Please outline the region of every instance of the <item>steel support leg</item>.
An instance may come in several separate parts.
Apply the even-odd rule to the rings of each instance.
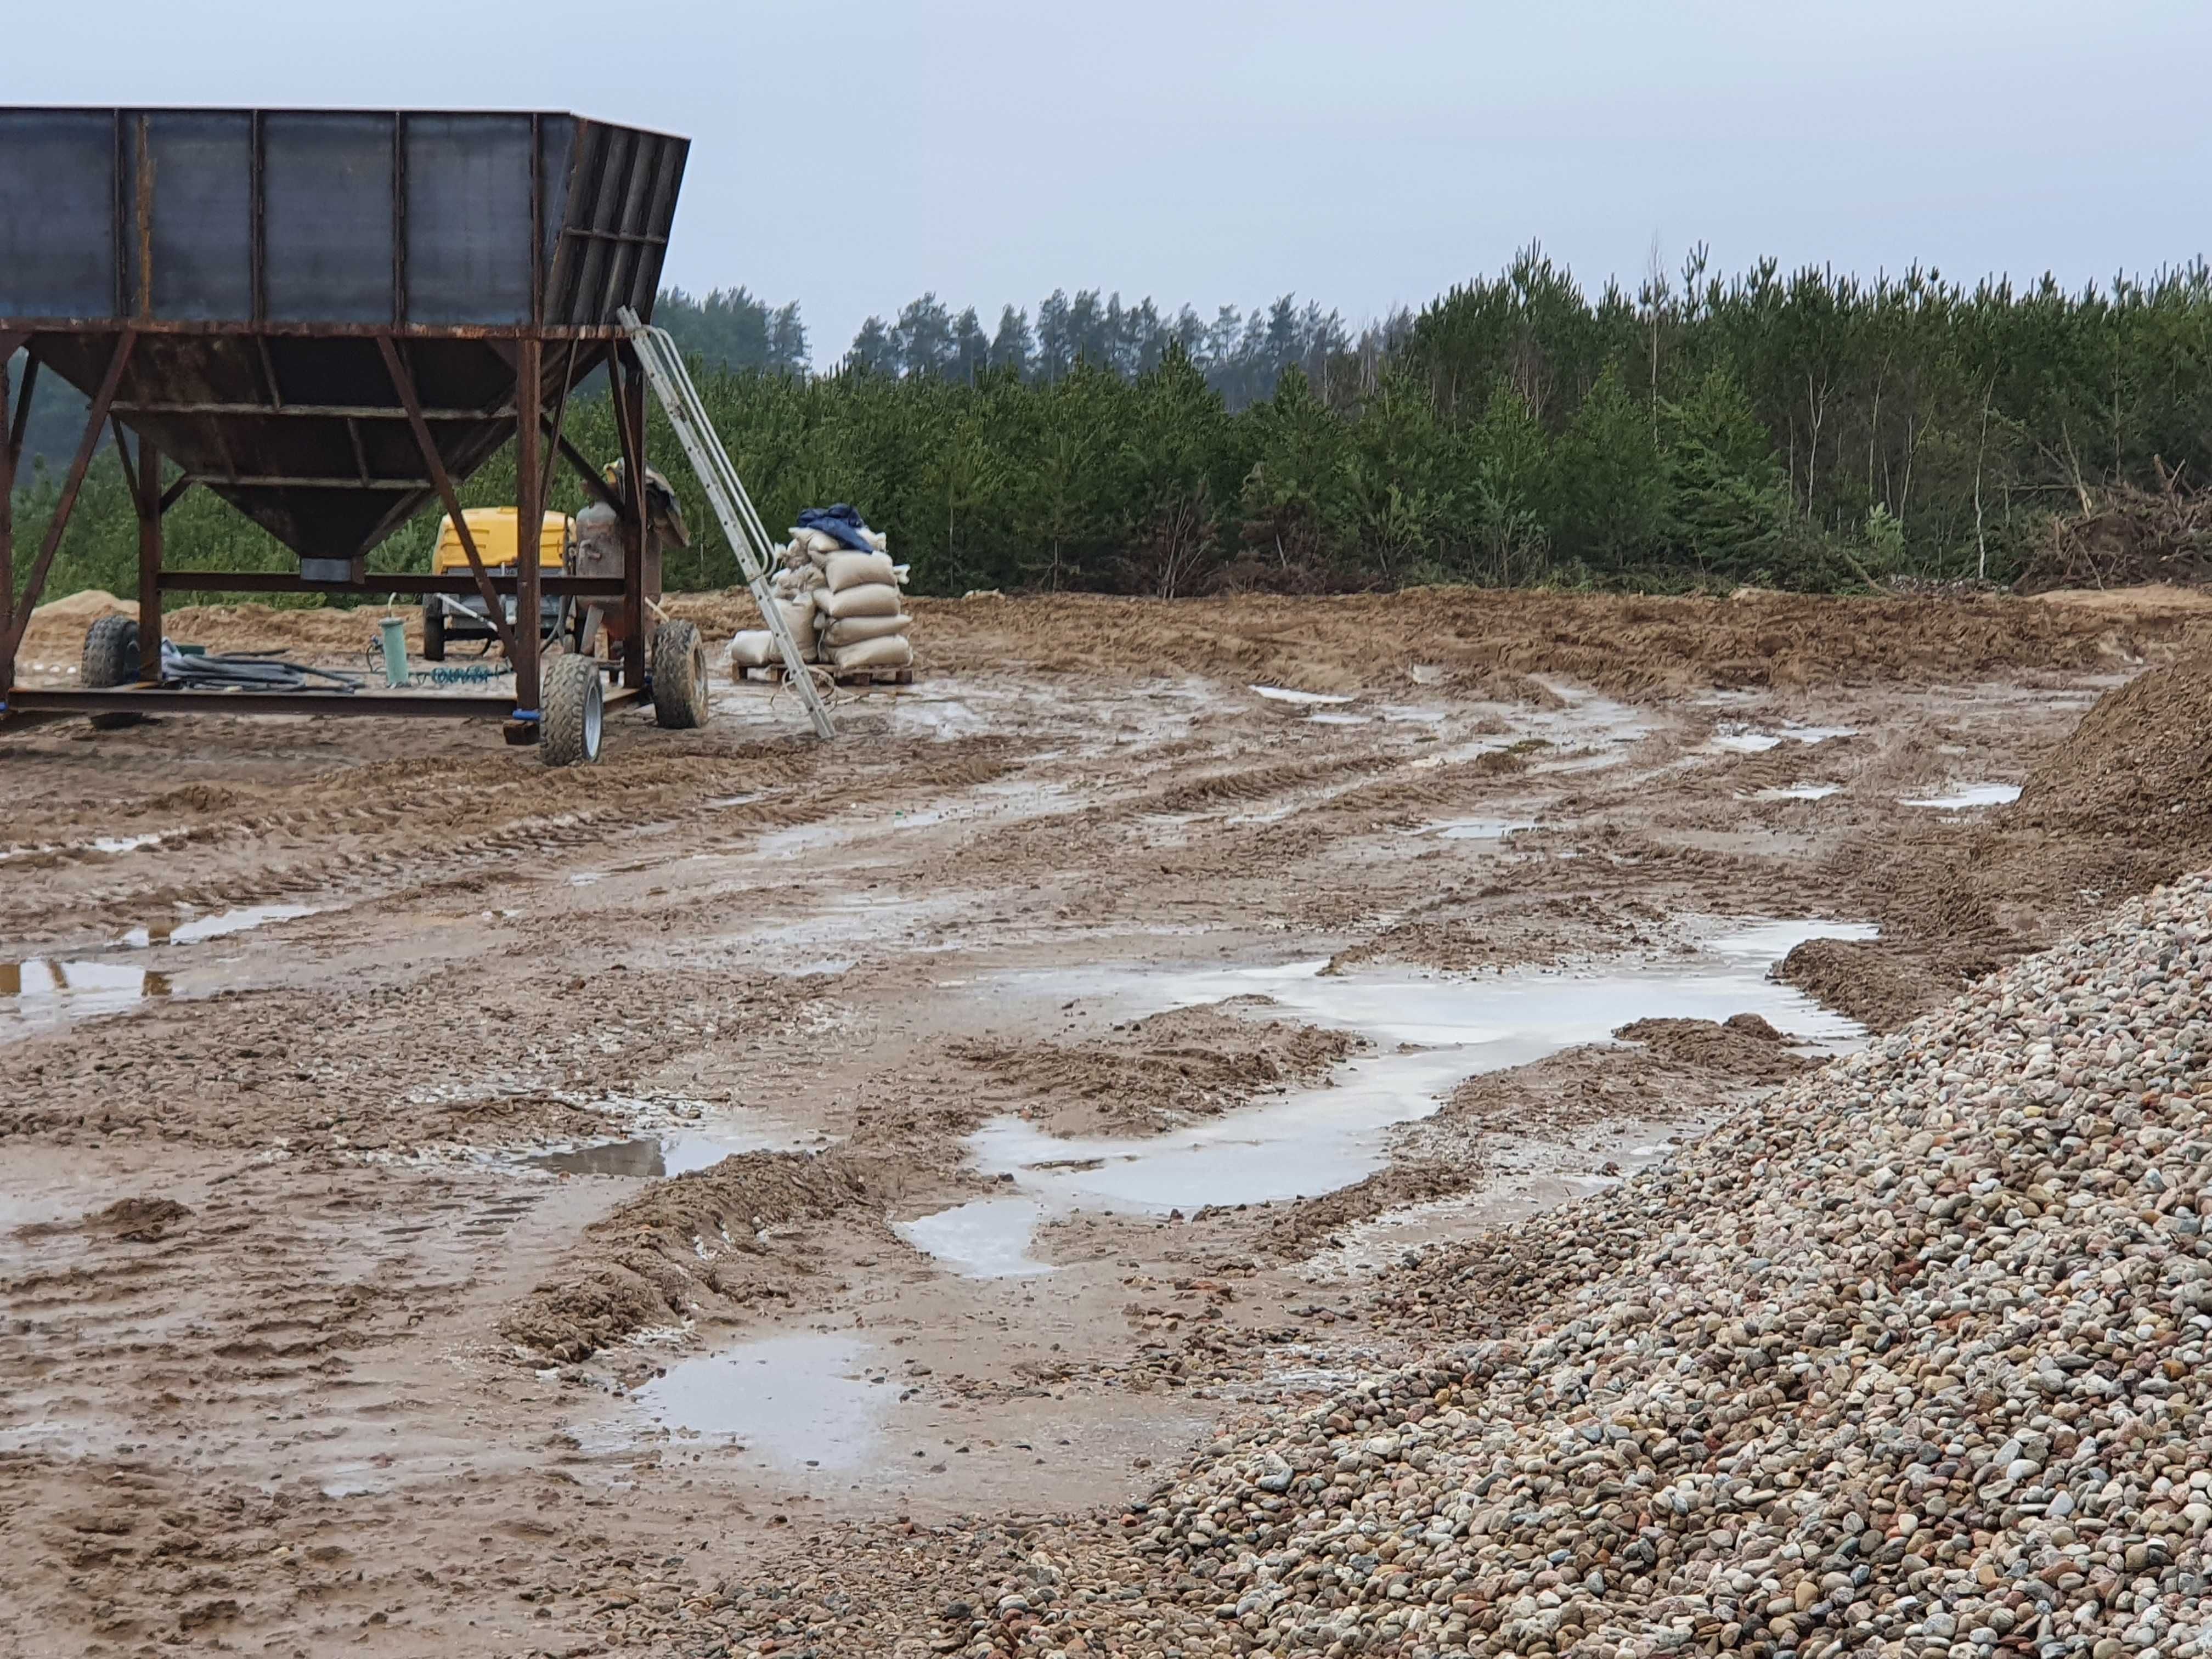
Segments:
[[[137,445],[137,462],[135,473],[125,458],[125,482],[131,487],[138,524],[138,632],[140,655],[138,678],[144,683],[159,683],[163,625],[161,575],[164,548],[160,477],[160,453],[142,436]]]
[[[541,637],[540,568],[544,481],[542,471],[540,422],[542,345],[535,337],[518,342],[516,442],[517,573],[516,613],[514,635],[517,720],[537,723],[540,716],[540,656]]]
[[[109,416],[109,410],[137,339],[136,331],[126,330],[118,338],[100,388],[92,400],[83,434],[58,497],[54,513],[19,602],[14,605],[4,632],[0,632],[0,669],[11,686],[15,661],[33,611],[36,606]]]
[[[624,563],[623,684],[627,688],[641,687],[646,683],[647,657],[645,641],[645,550],[650,530],[645,487],[645,386],[642,374],[628,343],[618,344],[611,360],[611,369],[620,368],[612,381],[626,484],[623,504]]]
[[[0,336],[0,647],[7,653],[0,658],[0,706],[13,684],[14,651],[6,645],[12,635],[15,589],[13,555],[13,502],[22,416],[8,424],[10,359],[21,343],[21,336]],[[36,377],[34,368],[25,376],[24,416],[27,414],[29,388]]]

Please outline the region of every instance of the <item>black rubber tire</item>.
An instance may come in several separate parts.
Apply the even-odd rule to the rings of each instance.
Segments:
[[[137,620],[126,616],[112,615],[97,618],[87,631],[79,683],[88,689],[104,689],[136,684],[140,677],[140,647]],[[91,723],[96,729],[114,730],[137,724],[143,717],[134,714],[108,714],[91,715]]]
[[[708,671],[704,647],[696,624],[687,621],[664,622],[657,631],[653,646],[653,697],[657,724],[669,729],[695,729],[707,725],[710,711]]]
[[[442,603],[427,603],[422,609],[422,656],[431,662],[441,662],[446,659],[447,644],[445,618]]]
[[[541,714],[539,749],[544,765],[556,767],[594,763],[599,757],[604,725],[604,696],[599,665],[594,659],[565,653],[546,658],[541,665]]]

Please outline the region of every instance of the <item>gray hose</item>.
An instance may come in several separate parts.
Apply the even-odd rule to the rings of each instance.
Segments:
[[[161,647],[161,684],[185,689],[292,692],[311,690],[334,690],[349,695],[359,690],[362,677],[291,662],[281,657],[241,653],[186,654],[166,639]]]

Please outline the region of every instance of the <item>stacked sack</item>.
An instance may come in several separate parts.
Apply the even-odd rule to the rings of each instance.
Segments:
[[[891,562],[884,534],[866,528],[857,532],[870,547],[860,552],[823,530],[794,526],[790,544],[779,550],[779,566],[769,584],[807,662],[825,662],[839,672],[902,668],[912,665],[913,654],[900,591],[908,570]],[[738,633],[732,645],[732,661],[740,667],[769,666],[781,661],[772,632],[763,629]]]

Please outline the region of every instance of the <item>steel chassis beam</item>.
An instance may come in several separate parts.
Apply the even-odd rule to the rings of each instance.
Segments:
[[[216,571],[163,569],[158,578],[162,591],[176,592],[307,592],[376,595],[476,594],[478,591],[472,575],[399,573],[372,574],[357,582],[311,583],[280,572]],[[623,590],[620,578],[541,574],[541,593],[601,598],[619,597]],[[489,579],[501,595],[517,592],[517,577],[493,571]]]
[[[8,695],[5,718],[64,714],[124,713],[152,715],[179,714],[219,714],[234,715],[333,715],[508,720],[514,706],[511,698],[429,692],[297,692],[170,690],[143,685],[101,690],[78,688],[17,688]],[[641,693],[623,687],[607,691],[605,706],[611,709],[638,700]]]

